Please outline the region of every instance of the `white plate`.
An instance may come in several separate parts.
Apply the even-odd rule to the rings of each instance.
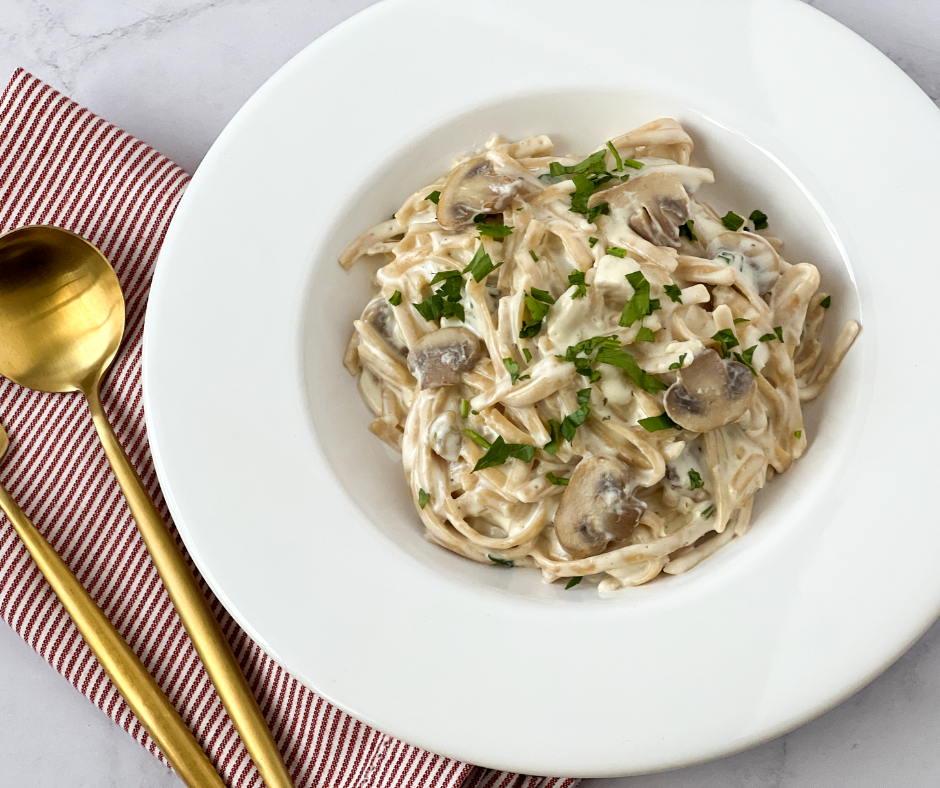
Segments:
[[[431,750],[473,762],[531,773],[591,776],[635,773],[689,764],[756,744],[816,716],[873,678],[915,641],[940,611],[940,534],[931,491],[938,479],[934,297],[940,115],[924,94],[884,57],[837,23],[797,1],[738,0],[633,2],[400,0],[376,5],[325,35],[278,72],[239,112],[201,164],[166,238],[151,296],[144,367],[147,417],[159,477],[186,545],[206,579],[242,626],[301,681],[368,724]],[[602,600],[593,589],[542,585],[535,573],[478,566],[424,542],[396,457],[366,430],[369,417],[340,358],[369,290],[366,265],[345,274],[335,261],[344,245],[495,130],[511,138],[547,131],[560,148],[579,152],[662,114],[679,118],[697,141],[695,160],[715,169],[719,186],[708,195],[722,210],[762,208],[787,244],[787,258],[817,262],[832,300],[830,335],[848,316],[860,319],[864,331],[827,394],[808,411],[809,452],[760,495],[752,531],[691,572]]]

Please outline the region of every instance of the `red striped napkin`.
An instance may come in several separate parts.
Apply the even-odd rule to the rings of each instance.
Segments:
[[[37,394],[0,378],[0,418],[11,436],[12,448],[0,478],[147,665],[230,785],[245,788],[262,783],[181,625],[135,527],[80,396]],[[125,341],[102,391],[104,405],[119,438],[165,519],[170,522],[150,456],[141,398],[141,344],[149,286],[160,245],[188,177],[183,170],[145,144],[103,120],[24,71],[17,70],[0,100],[0,231],[38,222],[72,229],[98,246],[115,266],[128,304]],[[202,583],[265,714],[298,788],[418,788],[571,788],[578,780],[534,777],[491,771],[420,750],[368,727],[335,708],[287,674],[241,631]],[[0,523],[0,616],[60,673],[155,756],[166,761],[109,681],[4,517]]]

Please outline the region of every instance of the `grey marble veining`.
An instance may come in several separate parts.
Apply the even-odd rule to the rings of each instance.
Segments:
[[[302,47],[373,0],[130,0],[0,0],[0,81],[19,65],[151,144],[192,172],[234,112],[271,74]],[[880,678],[832,711],[786,735],[731,757],[663,774],[589,782],[591,788],[934,788],[940,780],[940,623]],[[167,788],[183,784],[51,670],[7,626],[0,626],[0,784],[39,788]],[[846,24],[891,58],[936,102],[940,103],[940,0],[807,0],[812,5]]]

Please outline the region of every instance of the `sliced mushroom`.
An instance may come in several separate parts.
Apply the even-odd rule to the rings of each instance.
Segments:
[[[401,336],[394,310],[386,298],[378,298],[368,304],[362,314],[362,320],[371,325],[378,334],[395,353],[404,359],[408,354],[408,349]]]
[[[715,237],[708,246],[709,255],[715,260],[722,256],[737,273],[737,280],[761,295],[772,290],[780,275],[780,258],[772,245],[764,238],[758,235],[744,232],[724,232]]]
[[[652,244],[679,248],[679,227],[689,220],[691,207],[688,195],[680,181],[672,175],[655,172],[644,176],[633,178],[625,183],[592,196],[591,203],[607,202],[611,210],[620,209],[625,213],[627,224],[633,231]]]
[[[471,160],[456,168],[450,175],[441,191],[436,213],[439,224],[445,228],[453,230],[464,229],[472,224],[474,216],[481,213],[492,213],[501,212],[507,208],[521,185],[521,180],[497,174],[491,161],[482,156]]]
[[[737,361],[722,358],[713,350],[707,350],[696,357],[692,363],[678,373],[679,380],[668,389],[665,396],[665,409],[670,418],[684,428],[697,432],[707,432],[718,429],[739,419],[749,408],[756,392],[755,379],[748,367]]]
[[[636,483],[632,469],[622,462],[612,457],[596,456],[581,461],[570,478],[555,517],[554,526],[559,542],[573,558],[578,559],[600,554],[611,541],[625,540],[631,535],[647,505],[633,496]]]
[[[466,328],[460,327],[447,327],[426,334],[414,344],[408,358],[410,371],[418,380],[422,390],[432,388],[453,385],[461,381],[462,375],[474,367],[481,357],[479,338]]]

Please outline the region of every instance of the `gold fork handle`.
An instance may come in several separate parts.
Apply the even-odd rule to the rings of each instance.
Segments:
[[[187,726],[146,668],[68,567],[25,515],[7,491],[0,485],[0,505],[52,588],[61,601],[92,651],[125,700],[185,783],[192,788],[225,788],[225,784]]]
[[[101,405],[96,380],[84,389],[94,423],[109,461],[150,554],[184,626],[222,701],[266,785],[270,788],[294,788],[291,779],[269,728],[244,675],[205,597],[199,588],[176,542],[156,509],[126,454],[114,434]]]

